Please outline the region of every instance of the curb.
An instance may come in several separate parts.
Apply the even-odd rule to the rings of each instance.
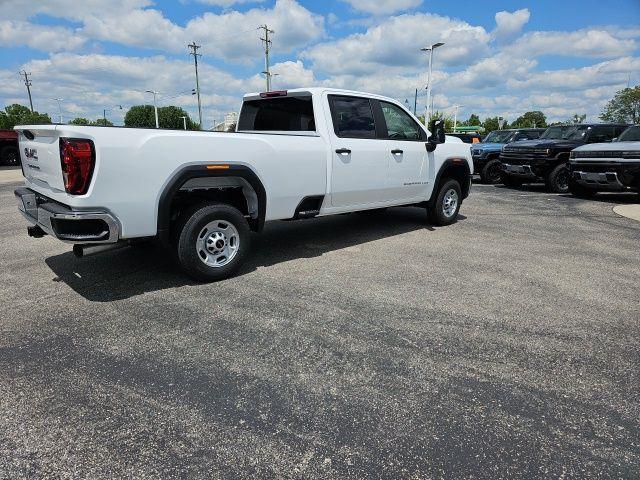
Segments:
[[[640,222],[640,204],[630,204],[626,205],[618,205],[613,208],[613,212],[620,216],[628,218]]]

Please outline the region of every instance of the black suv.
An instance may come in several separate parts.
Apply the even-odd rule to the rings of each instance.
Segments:
[[[495,184],[500,182],[502,168],[499,159],[500,153],[502,148],[505,144],[517,141],[538,139],[546,129],[525,128],[527,129],[516,129],[498,130],[490,132],[480,143],[475,143],[471,148],[474,167],[474,172],[479,175],[483,183]]]
[[[577,124],[568,126],[550,126],[538,140],[525,141],[504,145],[499,159],[503,163],[502,182],[508,186],[519,186],[525,183],[532,183],[544,181],[548,190],[552,192],[563,193],[568,192],[568,164],[570,151],[579,146],[589,143],[610,142],[621,134],[629,125],[623,124]]]

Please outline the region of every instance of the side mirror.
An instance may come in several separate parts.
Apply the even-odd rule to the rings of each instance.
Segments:
[[[445,143],[445,125],[444,120],[439,119],[437,120],[432,120],[430,123],[430,130],[431,134],[426,143],[426,148],[428,152],[433,152],[438,144]]]

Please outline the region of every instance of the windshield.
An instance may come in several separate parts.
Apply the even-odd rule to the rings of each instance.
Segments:
[[[622,133],[618,139],[619,142],[628,141],[640,141],[640,126],[632,126],[627,129]]]
[[[514,135],[514,131],[506,130],[500,131],[494,131],[489,133],[485,138],[482,143],[507,143],[508,139]]]
[[[589,127],[585,126],[574,126],[569,129],[563,134],[562,138],[569,140],[582,140],[585,138],[587,131]]]
[[[563,139],[563,133],[573,127],[567,126],[555,126],[547,128],[540,138],[543,139]]]

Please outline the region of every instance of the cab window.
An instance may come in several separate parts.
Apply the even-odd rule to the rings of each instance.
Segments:
[[[369,139],[377,137],[373,112],[370,100],[366,98],[330,95],[329,100],[333,123],[336,136],[343,138],[362,138]]]
[[[389,139],[400,140],[419,141],[423,139],[423,133],[415,121],[401,108],[396,105],[387,102],[381,101],[380,105],[386,125],[387,132],[386,137]]]

